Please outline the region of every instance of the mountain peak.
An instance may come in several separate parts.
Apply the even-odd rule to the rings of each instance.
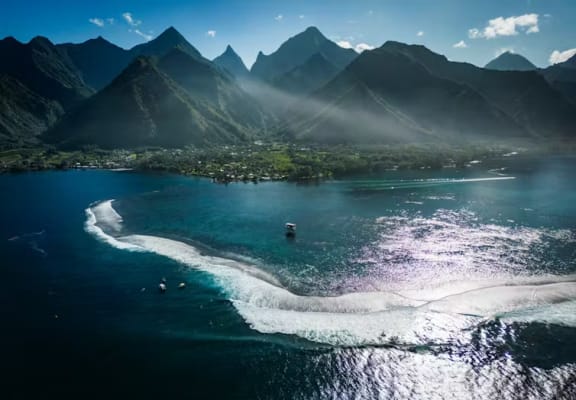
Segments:
[[[342,69],[350,63],[357,55],[352,49],[344,49],[328,39],[314,26],[310,26],[306,30],[291,37],[285,42],[272,54],[265,56],[260,52],[257,57],[256,61],[252,67],[251,73],[262,80],[271,82],[276,78],[303,64],[316,53],[321,53],[328,60],[338,68]]]
[[[318,35],[324,37],[324,36],[317,27],[313,26],[309,26],[303,33]]]
[[[230,45],[227,45],[226,50],[219,56],[214,59],[213,62],[220,67],[226,70],[234,76],[238,78],[242,78],[247,77],[249,72],[240,56],[238,55]],[[261,51],[259,55],[260,58]]]
[[[185,40],[181,33],[172,26],[170,26],[161,33],[155,40],[159,39],[168,40]]]
[[[174,27],[170,26],[154,39],[148,42],[136,46],[131,49],[131,52],[136,55],[144,55],[161,57],[168,53],[173,48],[178,47],[196,58],[203,58],[202,56]]]
[[[505,71],[530,71],[535,70],[538,68],[527,59],[521,55],[514,53],[510,51],[506,51],[490,62],[484,67],[487,69]]]
[[[224,53],[223,54],[231,55],[236,56],[237,56],[237,54],[233,48],[232,49],[231,45],[227,45],[227,46]]]
[[[51,41],[45,37],[41,36],[35,36],[34,38],[30,40],[28,44],[41,45],[53,45]]]

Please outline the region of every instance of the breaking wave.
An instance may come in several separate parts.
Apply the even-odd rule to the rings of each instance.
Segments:
[[[509,276],[495,276],[486,280],[436,283],[428,287],[350,293],[332,297],[308,296],[293,293],[271,274],[246,260],[208,255],[192,245],[167,238],[147,235],[122,235],[122,217],[112,208],[112,199],[92,205],[86,210],[87,220],[85,226],[86,231],[105,243],[123,250],[152,252],[210,274],[249,326],[259,332],[295,335],[313,341],[342,346],[439,343],[466,338],[475,326],[492,318],[517,321],[537,321],[576,326],[576,276],[545,276],[516,278]]]

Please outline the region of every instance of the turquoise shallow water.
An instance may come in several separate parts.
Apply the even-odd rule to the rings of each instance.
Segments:
[[[1,293],[2,339],[7,351],[2,373],[12,398],[31,398],[39,395],[137,397],[177,394],[197,398],[569,398],[576,396],[576,264],[576,184],[572,178],[576,159],[554,158],[543,161],[504,158],[463,170],[397,172],[315,184],[272,183],[216,185],[204,179],[122,172],[55,172],[0,176],[3,197],[0,229],[4,288]],[[284,222],[298,223],[298,236],[292,241],[283,235]],[[165,276],[169,290],[160,295],[156,285]]]

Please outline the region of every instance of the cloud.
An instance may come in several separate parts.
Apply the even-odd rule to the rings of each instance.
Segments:
[[[535,33],[539,32],[539,14],[524,14],[526,15],[507,17],[509,18],[499,17],[495,18],[488,21],[488,25],[482,30],[476,29],[478,28],[469,29],[468,36],[471,39],[480,39],[478,38],[493,39],[503,36],[511,36],[518,35],[519,31],[523,31],[527,34]]]
[[[425,32],[423,31],[419,31],[418,33],[417,31],[417,36],[420,37],[424,36]]]
[[[212,38],[214,38],[216,35],[216,31],[214,30],[208,30],[206,33],[206,35]]]
[[[104,25],[104,21],[102,19],[98,18],[91,18],[90,17],[89,22],[99,27],[103,27]]]
[[[354,48],[354,50],[359,53],[360,53],[367,50],[373,50],[375,47],[366,43],[358,43]]]
[[[122,16],[127,23],[131,26],[135,27],[139,26],[142,22],[142,21],[135,19],[130,12],[126,12],[122,14]]]
[[[468,46],[465,42],[464,40],[459,41],[461,42],[456,43],[451,47],[455,48],[468,48]]]
[[[275,20],[279,22],[283,20],[283,15],[281,14],[279,14],[275,17],[274,18]]]
[[[130,29],[129,32],[132,32],[143,38],[147,41],[149,41],[153,39],[153,36],[148,34],[144,33],[138,29],[133,29],[135,30]]]
[[[550,56],[549,59],[550,64],[556,64],[564,62],[576,55],[576,48],[572,48],[574,49],[565,50],[565,51],[554,50]]]
[[[353,46],[350,42],[345,40],[340,40],[342,41],[338,41],[336,44],[341,47],[347,49],[353,48]]]
[[[483,37],[483,34],[478,29],[474,28],[473,29],[469,29],[468,33],[468,37],[471,39],[477,39]]]
[[[353,45],[350,41],[344,40],[342,40],[335,43],[342,48],[348,49],[352,49],[359,53],[364,52],[362,51],[371,50],[375,47],[366,43],[359,43],[355,45]]]
[[[299,19],[303,19],[306,17],[303,15],[299,15]]]

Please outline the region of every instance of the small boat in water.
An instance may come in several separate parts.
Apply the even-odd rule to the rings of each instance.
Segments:
[[[295,237],[296,233],[296,224],[292,223],[286,223],[285,225],[286,231],[285,233],[287,237]]]

